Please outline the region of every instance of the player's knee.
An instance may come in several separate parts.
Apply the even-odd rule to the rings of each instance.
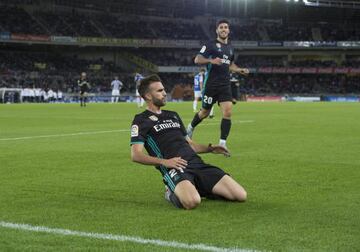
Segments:
[[[210,112],[210,110],[201,109],[199,113],[199,118],[202,119],[203,119],[209,116]]]
[[[238,190],[235,194],[234,196],[235,200],[241,202],[245,202],[247,199],[247,193],[243,188],[242,190]]]
[[[198,195],[193,195],[189,197],[185,199],[184,199],[181,201],[184,208],[188,210],[196,208],[201,202],[201,197]]]
[[[232,110],[224,110],[223,115],[224,118],[229,119],[230,119],[232,114],[231,111]]]

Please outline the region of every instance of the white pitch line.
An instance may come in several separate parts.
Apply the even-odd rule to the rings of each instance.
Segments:
[[[117,132],[126,132],[131,131],[128,129],[120,129],[116,130],[99,131],[85,132],[70,133],[62,134],[43,135],[35,136],[16,137],[12,138],[0,138],[0,141],[6,141],[25,140],[32,139],[45,138],[49,138],[64,137],[71,136],[88,135],[101,134]],[[250,123],[255,122],[252,120],[239,120],[231,122],[234,124],[241,123]],[[199,125],[217,125],[218,121],[215,122],[207,123],[206,122]]]
[[[6,141],[19,140],[23,140],[41,138],[47,138],[62,137],[71,136],[86,135],[101,134],[117,132],[123,132],[130,131],[127,129],[120,129],[118,130],[99,131],[85,132],[70,133],[64,134],[58,134],[48,135],[30,136],[23,137],[9,138],[0,138],[0,141]]]
[[[252,250],[235,248],[225,248],[219,247],[203,244],[193,244],[185,243],[174,241],[169,241],[154,239],[147,239],[135,236],[119,235],[101,233],[97,233],[77,231],[65,229],[55,228],[51,228],[43,226],[34,226],[27,224],[20,224],[0,221],[0,227],[21,230],[34,232],[38,232],[54,234],[61,235],[74,236],[92,238],[97,239],[110,240],[124,242],[130,242],[142,244],[148,244],[161,247],[169,247],[178,249],[193,250],[209,251],[230,252],[256,252],[256,250]]]

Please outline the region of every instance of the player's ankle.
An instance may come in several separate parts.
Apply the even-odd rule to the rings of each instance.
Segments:
[[[219,145],[222,146],[226,146],[226,140],[222,139],[219,140]]]

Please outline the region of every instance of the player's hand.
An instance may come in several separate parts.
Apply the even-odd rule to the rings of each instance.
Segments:
[[[211,59],[210,63],[216,65],[221,65],[222,63],[222,59],[218,57],[217,57],[213,59]]]
[[[175,158],[168,159],[164,159],[162,163],[162,165],[166,166],[168,168],[173,168],[179,170],[186,169],[187,163],[188,162],[180,157],[173,157]]]
[[[239,72],[239,74],[247,76],[249,73],[249,69],[247,68],[239,68],[238,74]]]
[[[215,154],[222,154],[227,157],[231,157],[229,156],[231,155],[228,149],[222,146],[218,145],[211,145],[211,152]]]

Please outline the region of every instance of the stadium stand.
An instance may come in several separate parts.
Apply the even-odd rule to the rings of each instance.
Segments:
[[[360,92],[358,73],[356,69],[360,68],[360,54],[357,50],[347,50],[346,46],[359,43],[360,37],[360,29],[357,20],[359,13],[353,10],[326,10],[318,9],[306,11],[300,16],[291,8],[287,8],[286,13],[275,7],[271,14],[267,5],[257,8],[252,8],[251,3],[246,13],[242,6],[225,5],[218,1],[174,1],[165,5],[163,0],[149,2],[140,0],[132,1],[109,1],[107,6],[96,1],[75,1],[57,0],[50,4],[40,0],[29,1],[20,0],[16,1],[2,1],[0,11],[0,87],[14,88],[35,86],[46,89],[61,89],[70,93],[78,91],[75,81],[81,71],[86,71],[93,85],[92,92],[109,92],[111,79],[117,74],[125,85],[122,91],[126,93],[135,93],[133,78],[135,72],[149,73],[161,67],[174,67],[159,73],[166,83],[166,88],[169,92],[177,85],[192,85],[193,74],[196,70],[193,59],[203,42],[214,37],[215,20],[226,12],[231,19],[231,39],[237,45],[235,62],[239,65],[251,69],[251,76],[241,81],[240,91],[247,94],[335,94],[356,93]],[[308,43],[294,53],[294,46],[300,46],[296,43]],[[350,42],[340,49],[336,47],[341,41]],[[113,43],[108,47],[106,43],[114,39],[125,39]],[[326,19],[321,13],[327,12],[333,20]],[[338,23],[335,18],[340,15],[344,23]],[[323,47],[331,51],[331,55],[325,55]],[[60,42],[52,44],[54,36]],[[81,41],[89,41],[95,44],[86,44]],[[304,67],[310,72],[301,72]],[[315,47],[311,51],[306,47]],[[296,69],[288,72],[288,68]],[[31,45],[26,47],[24,43]]]

